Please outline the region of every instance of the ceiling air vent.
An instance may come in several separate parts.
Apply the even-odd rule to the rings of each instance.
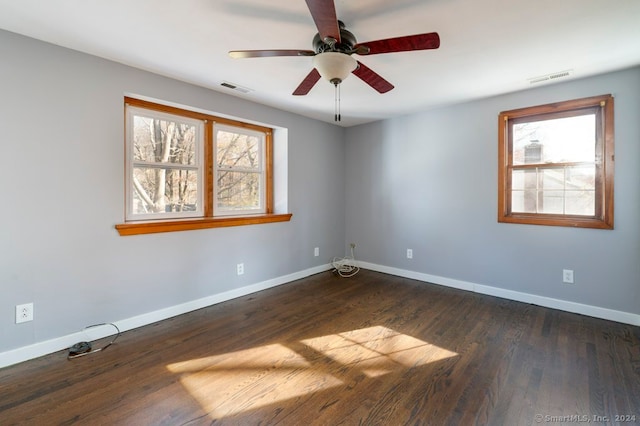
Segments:
[[[229,82],[223,81],[221,84],[221,86],[246,94],[251,92],[254,90],[245,87],[234,84]]]
[[[573,74],[573,70],[566,70],[564,71],[557,72],[542,76],[532,78],[528,79],[530,84],[535,84],[545,82],[553,81],[558,79],[565,78]]]

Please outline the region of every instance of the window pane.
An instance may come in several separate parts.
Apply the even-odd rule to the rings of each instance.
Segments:
[[[577,116],[513,124],[513,165],[539,163],[582,162],[594,162],[596,145],[596,125],[595,114]]]
[[[538,193],[538,209],[537,213],[554,214],[564,214],[564,191],[560,190],[540,190]]]
[[[217,207],[227,210],[246,210],[261,209],[261,198],[260,194],[261,178],[261,173],[245,172],[218,171],[217,176]]]
[[[514,190],[516,189],[520,190],[525,189],[537,189],[537,172],[534,168],[529,170],[516,170],[512,171],[512,180],[511,185]]]
[[[539,179],[538,184],[540,189],[547,190],[555,189],[563,190],[565,187],[565,170],[563,166],[559,168],[547,168],[539,170]]]
[[[524,209],[524,191],[518,190],[514,190],[511,194],[511,211],[514,212],[521,213],[525,212]]]
[[[530,169],[526,170],[516,170],[512,172],[512,187],[514,191],[512,193],[512,211],[522,213],[536,213],[538,208],[537,206],[538,202],[537,196],[538,182],[538,172],[534,169]]]
[[[566,184],[567,190],[583,189],[594,190],[595,188],[595,183],[596,169],[595,165],[586,166],[566,167]]]
[[[515,190],[521,190],[525,188],[525,171],[523,170],[515,170],[517,171],[512,171],[511,187]]]
[[[587,190],[585,191],[567,191],[565,195],[565,214],[576,215],[591,216],[595,216],[595,191],[591,190]]]
[[[512,191],[512,212],[519,213],[537,213],[537,192],[534,188],[533,190],[516,190]]]
[[[573,214],[581,216],[591,216],[595,215],[595,198],[596,194],[595,191],[567,191],[565,199],[565,214]]]
[[[259,170],[261,168],[260,147],[261,138],[255,135],[218,130],[216,137],[216,159],[218,167],[231,168],[239,168]]]
[[[133,198],[132,210],[133,214],[141,214],[175,212],[193,211],[197,210],[197,187],[198,179],[197,172],[193,170],[134,167],[132,188]]]
[[[196,125],[136,115],[133,118],[133,161],[138,161],[192,165],[196,165],[196,140],[197,132]]]

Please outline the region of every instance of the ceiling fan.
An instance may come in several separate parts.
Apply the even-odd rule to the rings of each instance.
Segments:
[[[242,50],[230,51],[229,55],[233,58],[243,58],[293,56],[313,57],[314,69],[308,74],[294,91],[293,95],[306,95],[322,77],[334,84],[336,91],[336,106],[338,103],[338,86],[351,72],[380,93],[385,93],[393,89],[393,85],[359,61],[355,60],[351,55],[355,54],[364,56],[377,54],[430,49],[437,49],[440,44],[439,35],[435,32],[379,40],[362,43],[358,43],[355,36],[345,28],[344,22],[337,20],[334,0],[305,0],[318,30],[312,42],[314,50],[277,49],[267,50]],[[339,121],[338,107],[336,107],[336,121]]]

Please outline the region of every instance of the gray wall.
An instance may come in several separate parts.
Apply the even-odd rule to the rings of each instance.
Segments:
[[[633,313],[640,313],[640,96],[640,68],[419,113],[413,115],[345,129],[6,32],[0,31],[0,192],[4,206],[0,211],[0,353],[74,333],[89,324],[122,320],[323,265],[334,255],[342,255],[348,242],[357,242],[356,256],[360,261]],[[112,227],[124,220],[123,98],[124,94],[137,94],[288,129],[288,205],[294,219],[287,223],[122,237]],[[497,224],[497,114],[503,110],[612,92],[616,101],[615,231],[502,224]],[[13,321],[15,304],[35,303],[35,321],[16,325]],[[575,269],[575,286],[561,284],[561,269]],[[235,276],[235,263],[245,262],[246,275]],[[406,248],[413,248],[414,260],[405,259]],[[319,259],[312,256],[316,245],[322,250]]]
[[[348,129],[346,135],[346,243],[357,242],[357,259],[375,264],[509,290],[637,314],[640,308],[640,67],[628,70],[433,110]],[[615,101],[615,231],[497,223],[497,117],[500,111],[608,93],[614,94]],[[575,270],[575,285],[562,284],[562,268]],[[413,248],[414,259],[406,259],[406,248]]]
[[[2,199],[0,214],[0,352],[75,333],[87,325],[121,320],[327,264],[332,256],[344,253],[344,129],[330,125],[45,43],[0,30],[0,192]],[[288,206],[293,215],[291,222],[262,225],[124,237],[119,236],[113,225],[124,221],[124,140],[123,95],[133,93],[288,129],[288,164],[278,164],[274,167],[288,167]],[[15,304],[34,302],[35,321],[15,325]],[[245,262],[245,275],[238,277],[234,270],[236,262]],[[316,245],[321,251],[321,257],[312,256]]]

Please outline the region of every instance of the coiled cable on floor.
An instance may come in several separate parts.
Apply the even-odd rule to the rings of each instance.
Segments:
[[[120,329],[116,325],[112,323],[101,323],[87,326],[84,330],[91,328],[100,326],[109,325],[113,327],[117,332],[114,338],[107,344],[103,347],[95,349],[92,349],[92,346],[90,342],[83,341],[76,344],[69,348],[68,347],[69,353],[66,359],[72,359],[84,356],[93,353],[105,350],[115,342],[121,333]]]
[[[340,258],[334,257],[332,261],[332,265],[334,268],[334,272],[338,273],[341,277],[346,278],[351,277],[357,274],[360,269],[356,263],[354,254],[355,244],[351,243],[350,245],[351,251],[351,256]]]

